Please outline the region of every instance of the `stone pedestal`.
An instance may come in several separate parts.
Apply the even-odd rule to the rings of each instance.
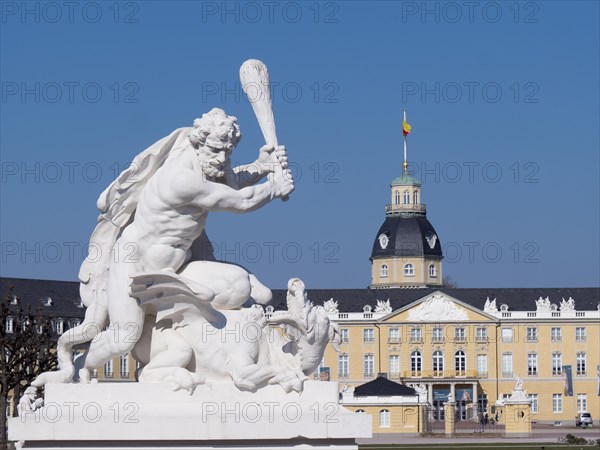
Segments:
[[[371,437],[371,418],[361,414],[355,414],[339,405],[338,383],[332,382],[306,381],[302,393],[284,393],[280,386],[266,386],[253,393],[238,390],[231,382],[212,383],[198,386],[192,395],[183,390],[174,392],[169,384],[133,383],[62,384],[50,384],[45,386],[45,406],[40,410],[9,419],[9,440],[24,441],[23,448],[50,449],[66,448],[91,449],[124,449],[148,450],[184,448],[188,450],[205,449],[264,448],[273,449],[296,448],[319,449],[358,449],[354,439]]]
[[[455,435],[455,421],[456,407],[454,402],[444,403],[445,427],[445,434],[447,437],[451,437]]]
[[[531,437],[532,433],[531,416],[531,405],[529,400],[505,400],[504,411],[505,437]]]

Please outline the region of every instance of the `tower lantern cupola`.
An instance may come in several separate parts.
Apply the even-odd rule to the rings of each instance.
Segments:
[[[412,128],[406,121],[406,110],[403,123],[404,147],[404,161],[401,175],[391,182],[391,203],[385,206],[386,217],[376,236],[371,256],[372,268],[372,279],[371,288],[418,288],[442,286],[442,250],[438,235],[426,216],[426,207],[421,198],[421,182],[408,172],[406,145],[406,138]]]

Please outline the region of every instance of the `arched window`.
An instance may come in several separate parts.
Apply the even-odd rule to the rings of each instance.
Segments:
[[[419,192],[415,191],[413,193],[413,204],[416,205],[418,204],[418,193]]]
[[[442,352],[440,351],[435,351],[433,354],[432,359],[432,363],[434,374],[435,376],[435,372],[443,372],[444,368],[444,357]]]
[[[405,190],[403,194],[403,198],[404,204],[410,204],[410,194],[408,190]]]
[[[390,427],[390,411],[386,409],[380,411],[379,416],[379,426],[382,427]]]
[[[388,267],[386,264],[382,264],[380,268],[380,276],[383,277],[388,277]]]
[[[359,409],[355,411],[355,413],[364,414],[365,412],[364,410],[360,409]]]
[[[461,373],[466,371],[466,356],[464,352],[465,351],[460,350],[455,353],[455,369],[457,373],[461,371]]]
[[[404,275],[407,276],[414,276],[414,266],[410,263],[408,263],[404,265]]]
[[[395,191],[395,204],[398,205],[400,204],[400,193],[399,191]]]
[[[437,276],[435,264],[430,264],[429,267],[429,276],[431,277],[435,277]]]
[[[411,370],[413,373],[416,372],[421,372],[422,368],[422,356],[420,352],[418,351],[413,351],[410,358],[411,360]]]

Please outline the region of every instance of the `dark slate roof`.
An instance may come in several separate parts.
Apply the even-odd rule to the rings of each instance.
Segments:
[[[362,312],[365,305],[376,306],[377,300],[389,300],[393,310],[397,310],[438,290],[483,311],[486,298],[495,299],[498,307],[503,304],[508,305],[510,311],[536,311],[535,300],[548,297],[552,303],[559,304],[562,298],[573,297],[577,310],[596,310],[600,301],[600,288],[594,288],[457,288],[387,289],[307,289],[309,299],[319,305],[332,298],[337,301],[340,312]],[[10,278],[0,278],[0,295],[5,299],[10,286],[14,286],[14,293],[20,297],[22,305],[26,306],[30,304],[35,308],[41,306],[44,298],[50,296],[54,302],[53,306],[47,307],[42,306],[51,316],[66,317],[83,317],[84,309],[75,306],[79,299],[79,282],[41,280]],[[286,309],[286,289],[274,289],[271,304],[276,310]]]
[[[362,312],[365,305],[376,306],[378,300],[390,300],[390,304],[393,310],[397,310],[438,290],[483,311],[487,297],[491,300],[495,299],[498,309],[503,304],[507,305],[510,311],[536,311],[535,300],[548,297],[552,303],[560,304],[561,299],[572,297],[575,301],[576,310],[596,310],[600,301],[600,288],[595,288],[453,288],[393,289],[307,289],[308,297],[316,304],[321,304],[331,298],[338,302],[338,308],[340,312]],[[273,299],[271,303],[276,310],[285,308],[286,302],[286,290],[273,290]]]
[[[409,217],[397,216],[387,216],[384,222],[376,235],[372,250],[371,259],[376,258],[395,256],[410,257],[416,256],[417,257],[427,256],[442,257],[442,252],[441,243],[434,228],[425,216],[413,216]],[[386,234],[389,238],[389,242],[385,249],[381,248],[378,237],[382,234]],[[427,238],[435,235],[437,236],[433,250],[428,243]]]
[[[73,318],[83,318],[85,312],[85,308],[78,308],[77,304],[80,298],[79,293],[79,283],[77,282],[12,278],[3,278],[0,278],[0,297],[3,301],[6,299],[11,287],[14,287],[13,292],[19,299],[19,305],[26,309],[30,306],[34,311],[41,308],[45,315],[50,317]],[[42,300],[49,296],[53,301],[52,306],[44,306]]]
[[[377,396],[412,396],[417,395],[415,389],[402,384],[397,383],[383,377],[377,377],[376,379],[359,386],[354,389],[354,397]]]

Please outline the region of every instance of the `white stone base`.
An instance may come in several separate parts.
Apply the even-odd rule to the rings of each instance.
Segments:
[[[230,382],[211,383],[198,386],[192,396],[186,391],[173,392],[169,384],[131,383],[53,384],[45,386],[45,406],[40,410],[9,420],[9,440],[25,441],[23,448],[50,449],[64,448],[101,449],[202,449],[264,448],[281,449],[293,447],[299,449],[356,449],[355,439],[371,437],[371,416],[356,414],[339,405],[338,382],[307,381],[301,394],[284,392],[280,386],[266,386],[254,393],[240,391]]]

